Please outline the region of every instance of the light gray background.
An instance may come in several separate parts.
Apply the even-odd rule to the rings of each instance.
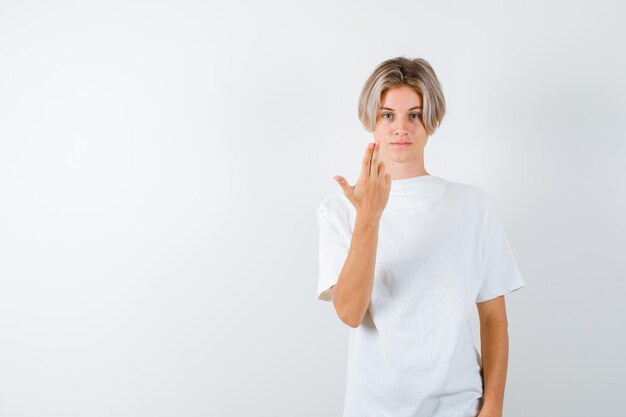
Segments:
[[[625,408],[626,288],[625,154],[626,66],[622,2],[522,1],[181,2],[78,1],[70,2],[0,2],[0,413],[3,417],[102,416],[340,416],[343,403],[348,329],[336,316],[331,304],[317,300],[317,203],[339,187],[331,178],[338,173],[355,182],[363,149],[371,137],[358,122],[355,105],[363,82],[379,62],[398,55],[427,58],[438,74],[448,103],[448,115],[426,147],[426,168],[431,174],[483,187],[494,199],[527,286],[506,298],[509,316],[510,358],[504,411],[506,417],[618,415]]]

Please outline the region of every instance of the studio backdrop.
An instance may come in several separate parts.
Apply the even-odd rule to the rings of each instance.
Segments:
[[[357,180],[364,146],[373,138],[357,120],[357,95],[376,64],[396,56],[427,59],[439,77],[447,102],[447,115],[425,148],[425,167],[431,174],[482,188],[491,195],[527,286],[506,297],[510,344],[504,416],[615,416],[623,412],[626,339],[626,220],[626,130],[622,122],[626,108],[624,4],[616,1],[536,1],[479,1],[211,2],[195,1],[0,1],[0,415],[4,417],[205,416],[236,417],[342,416],[349,328],[339,320],[331,304],[317,299],[318,261],[317,206],[323,197],[340,189],[331,177],[341,174],[353,184]]]

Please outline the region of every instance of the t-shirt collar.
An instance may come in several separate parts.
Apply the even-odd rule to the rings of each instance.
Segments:
[[[400,179],[392,179],[391,184],[390,194],[403,194],[420,188],[427,184],[437,181],[437,180],[441,178],[435,175],[430,174],[424,175]]]

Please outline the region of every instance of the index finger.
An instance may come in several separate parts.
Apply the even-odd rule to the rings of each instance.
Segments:
[[[370,172],[372,154],[374,150],[372,145],[374,144],[370,142],[366,148],[363,158],[362,163],[362,175],[366,175],[369,176]]]
[[[370,165],[370,176],[371,174],[371,167],[374,162],[378,161],[378,155],[380,146],[380,142],[377,140],[375,140],[374,146],[372,152],[371,160]]]

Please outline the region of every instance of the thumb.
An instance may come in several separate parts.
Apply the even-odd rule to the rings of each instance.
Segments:
[[[353,192],[353,187],[350,186],[345,178],[341,176],[334,176],[333,178],[340,186],[343,190],[345,195],[349,195]]]

